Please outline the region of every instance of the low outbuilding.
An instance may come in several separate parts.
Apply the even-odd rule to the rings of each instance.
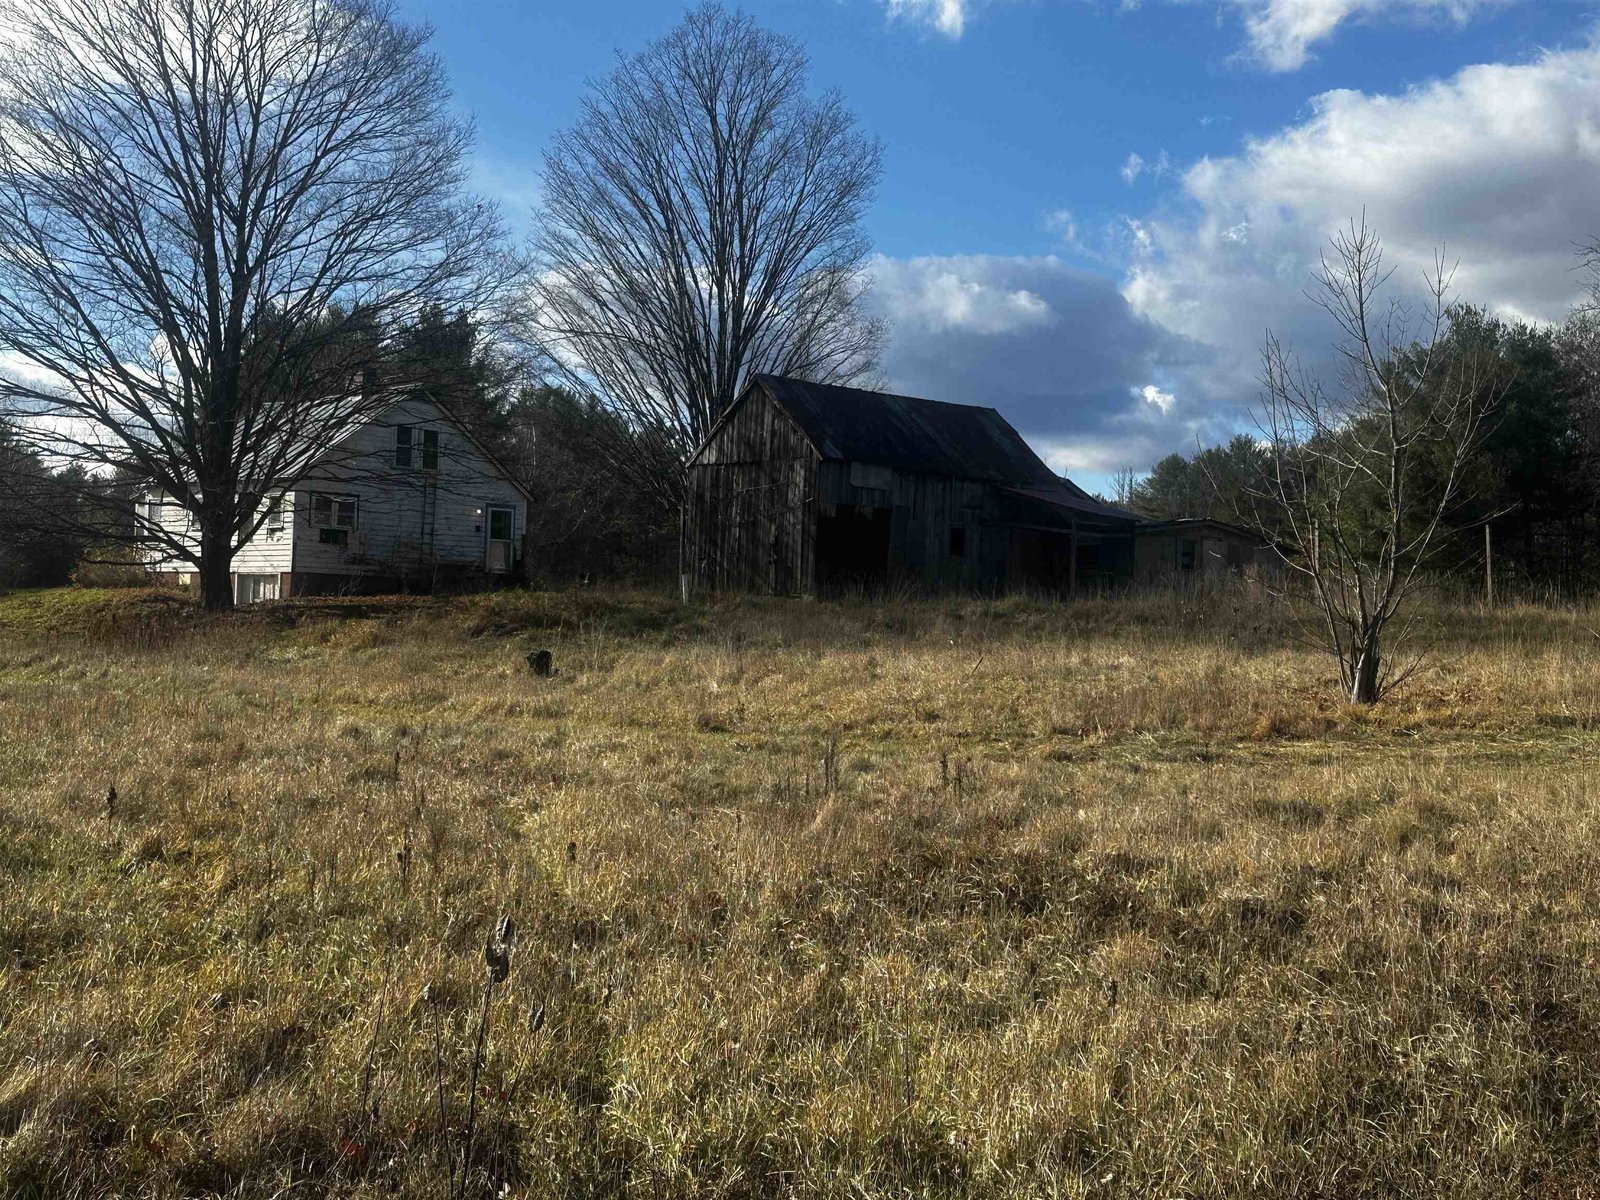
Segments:
[[[1162,521],[1142,521],[1136,529],[1136,576],[1141,583],[1166,583],[1225,573],[1241,574],[1251,569],[1271,566],[1277,562],[1276,552],[1260,536],[1242,527],[1210,518],[1194,518]]]

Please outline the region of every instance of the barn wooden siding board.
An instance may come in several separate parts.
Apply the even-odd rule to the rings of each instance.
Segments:
[[[720,590],[752,590],[784,594],[805,594],[813,591],[813,550],[817,511],[815,495],[817,456],[799,427],[757,388],[720,425],[689,468],[685,522],[685,569],[697,586]]]

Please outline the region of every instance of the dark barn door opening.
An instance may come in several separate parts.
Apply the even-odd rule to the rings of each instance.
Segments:
[[[1032,529],[1013,529],[1010,542],[1009,585],[1012,589],[1024,589],[1055,593],[1070,591],[1073,580],[1073,539],[1070,533]]]
[[[852,505],[838,505],[833,515],[821,515],[818,523],[816,560],[818,589],[824,591],[861,587],[869,589],[884,586],[888,578],[892,510],[886,507],[864,508]]]

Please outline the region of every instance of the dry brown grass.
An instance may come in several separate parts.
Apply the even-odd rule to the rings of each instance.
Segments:
[[[1243,594],[1043,605],[1025,601],[834,605],[744,601],[684,610],[657,596],[586,593],[282,607],[212,624],[152,595],[47,594],[0,599],[0,1195],[445,1195],[466,1119],[488,930],[505,913],[519,926],[509,980],[492,992],[469,1192],[543,1196],[1585,1196],[1600,1176],[1600,823],[1591,788],[1600,706],[1595,613],[1435,611],[1420,634],[1429,660],[1405,692],[1367,715],[1333,703],[1326,664],[1291,642],[1272,608]],[[534,679],[521,657],[537,645],[555,650],[556,678]]]

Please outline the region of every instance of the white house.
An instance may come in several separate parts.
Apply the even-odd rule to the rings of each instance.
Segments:
[[[420,396],[402,400],[375,418],[363,422],[322,454],[291,491],[268,498],[268,517],[232,561],[235,599],[240,604],[289,596],[425,588],[442,579],[480,574],[505,575],[516,570],[526,526],[528,494],[469,432],[433,401]],[[187,510],[163,493],[146,493],[141,516],[197,546],[199,537]],[[197,582],[192,564],[164,555],[151,561],[151,570],[187,586]]]

